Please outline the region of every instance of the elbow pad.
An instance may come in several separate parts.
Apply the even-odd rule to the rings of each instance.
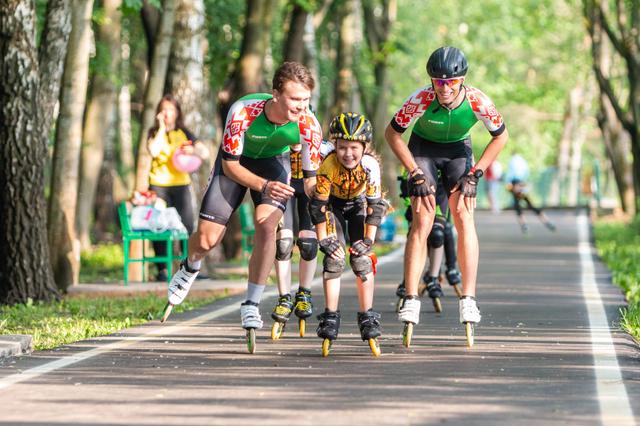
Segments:
[[[315,225],[326,222],[327,220],[326,215],[328,200],[320,200],[314,197],[309,201],[309,212],[311,219],[312,223]]]

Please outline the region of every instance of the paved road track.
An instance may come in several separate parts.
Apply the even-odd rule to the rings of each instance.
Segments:
[[[401,325],[394,316],[394,290],[402,275],[399,252],[379,268],[376,305],[383,317],[382,357],[374,359],[357,333],[355,317],[356,304],[354,282],[350,277],[344,281],[341,335],[328,359],[320,357],[320,342],[311,329],[306,339],[299,339],[294,325],[277,344],[268,340],[268,327],[259,332],[257,354],[247,355],[239,319],[239,297],[223,300],[203,309],[173,318],[164,327],[156,322],[118,334],[20,358],[0,367],[0,424],[23,425],[126,425],[265,425],[456,424],[473,425],[524,424],[634,425],[640,414],[640,352],[636,343],[615,328],[618,308],[625,302],[617,289],[610,284],[607,270],[590,256],[590,249],[579,230],[587,228],[585,219],[572,211],[550,213],[560,230],[554,234],[532,222],[529,236],[523,237],[509,211],[497,217],[481,211],[476,215],[482,249],[478,297],[483,316],[474,349],[466,349],[463,330],[457,322],[457,302],[447,287],[443,314],[437,316],[428,300],[423,303],[422,316],[410,350],[401,347]],[[263,317],[267,318],[274,301],[273,296],[262,303]],[[319,285],[315,288],[317,308],[323,308]]]

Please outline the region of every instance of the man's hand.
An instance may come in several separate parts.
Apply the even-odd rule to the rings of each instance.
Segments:
[[[268,197],[282,203],[284,203],[295,194],[295,189],[288,185],[278,181],[266,181],[262,190],[262,193]]]
[[[470,173],[460,178],[450,193],[453,193],[459,190],[461,193],[458,202],[457,211],[461,211],[463,205],[472,214],[476,206],[476,201],[477,189],[479,178]]]
[[[411,202],[418,213],[423,205],[429,213],[435,211],[435,187],[427,182],[427,179],[421,169],[418,168],[411,172],[408,180],[409,194],[411,197]]]

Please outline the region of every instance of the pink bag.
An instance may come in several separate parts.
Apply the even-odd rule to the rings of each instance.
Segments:
[[[202,159],[194,154],[188,154],[184,153],[183,148],[181,147],[174,151],[172,158],[172,162],[175,168],[179,171],[186,173],[190,173],[195,172],[199,168],[202,163]]]

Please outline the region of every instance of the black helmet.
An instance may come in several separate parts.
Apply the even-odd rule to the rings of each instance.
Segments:
[[[430,55],[426,67],[428,75],[432,78],[438,78],[443,79],[466,76],[468,65],[465,55],[457,48],[445,46],[437,49]]]
[[[342,113],[332,119],[329,129],[330,137],[333,141],[339,139],[361,142],[366,144],[372,141],[372,127],[370,121],[363,115],[356,113],[349,112],[345,113]]]

